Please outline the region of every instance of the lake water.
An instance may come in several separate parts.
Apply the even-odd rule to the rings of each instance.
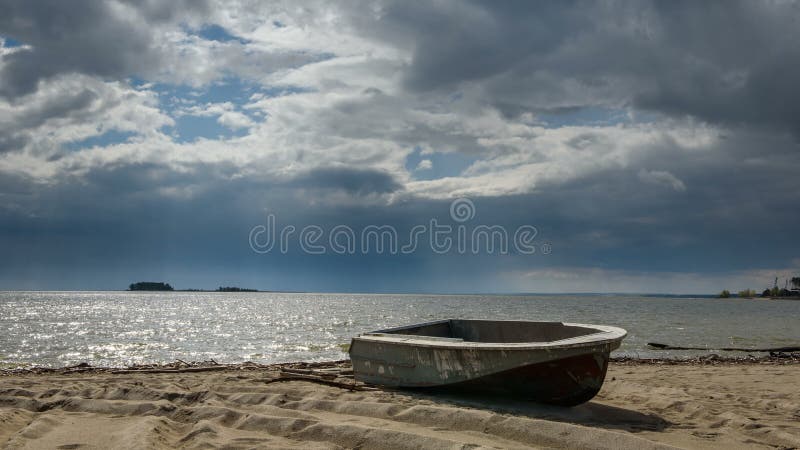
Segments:
[[[595,296],[473,296],[342,294],[74,292],[0,292],[0,366],[27,365],[62,366],[85,362],[102,366],[127,366],[132,364],[215,359],[219,362],[277,362],[343,359],[351,336],[371,330],[450,317],[541,320],[602,324],[624,327],[629,333],[616,355],[682,357],[706,352],[668,352],[648,350],[646,342],[659,342],[685,346],[718,347],[785,346],[800,343],[800,301],[780,301],[731,299],[646,297],[603,295]]]

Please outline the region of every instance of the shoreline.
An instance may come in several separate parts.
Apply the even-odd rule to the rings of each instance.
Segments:
[[[237,363],[218,363],[214,360],[202,361],[186,361],[178,359],[171,363],[157,364],[139,364],[131,366],[95,366],[85,363],[70,366],[56,367],[34,366],[0,367],[0,377],[30,374],[108,373],[112,374],[133,373],[156,373],[160,371],[167,373],[212,371],[221,370],[278,370],[282,368],[313,368],[350,367],[350,359],[315,361],[296,361],[273,363],[260,363],[249,361]],[[611,356],[610,364],[627,366],[652,365],[681,366],[730,365],[800,365],[800,351],[790,353],[777,353],[761,356],[721,356],[717,354],[682,358],[645,358],[626,356]],[[15,363],[4,363],[10,366]]]

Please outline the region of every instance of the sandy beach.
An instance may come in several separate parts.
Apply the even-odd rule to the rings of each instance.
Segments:
[[[108,371],[80,370],[76,373],[10,374],[0,377],[0,445],[12,449],[55,448],[65,449],[114,448],[573,448],[800,448],[800,365],[776,363],[659,364],[625,361],[611,364],[603,391],[592,401],[575,408],[561,408],[499,398],[452,396],[388,390],[354,390],[318,382],[286,379],[292,377],[277,366],[253,369],[235,368],[193,373],[112,373]]]

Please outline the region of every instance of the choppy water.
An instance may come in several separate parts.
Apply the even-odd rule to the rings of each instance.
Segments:
[[[168,362],[178,359],[196,360],[276,362],[346,358],[344,348],[354,334],[377,329],[450,317],[563,321],[615,325],[627,329],[629,334],[617,354],[682,357],[688,352],[659,352],[646,349],[646,341],[691,346],[782,346],[800,343],[800,301],[779,301],[728,299],[661,298],[622,296],[462,296],[238,293],[33,292],[0,292],[0,365],[64,366],[84,362],[106,366],[127,366],[135,363]]]

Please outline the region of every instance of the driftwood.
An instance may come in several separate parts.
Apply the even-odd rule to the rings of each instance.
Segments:
[[[352,369],[342,368],[323,368],[321,369],[316,369],[314,370],[318,373],[334,373],[342,375],[350,375],[354,374]]]
[[[324,378],[333,379],[343,375],[341,370],[337,369],[332,370],[328,369],[309,369],[287,368],[281,368],[280,371],[284,373],[305,375],[316,376]]]
[[[281,374],[279,377],[270,379],[264,381],[266,384],[278,382],[301,381],[305,381],[355,391],[373,391],[378,389],[353,383],[341,382],[320,377],[308,375],[292,374]]]
[[[686,365],[690,366],[701,365],[793,365],[800,364],[800,352],[790,353],[773,352],[766,355],[756,355],[752,353],[742,356],[724,356],[714,353],[705,355],[682,358],[644,358],[629,356],[613,356],[609,359],[615,364],[628,366],[649,365]]]
[[[648,346],[659,350],[700,350],[704,351],[709,350],[730,351],[751,352],[768,352],[772,353],[783,352],[796,352],[800,351],[800,346],[775,347],[773,348],[737,348],[733,347],[715,348],[691,347],[674,346],[660,343],[647,343]]]
[[[141,374],[172,373],[186,373],[201,372],[227,370],[230,367],[223,365],[218,366],[202,367],[191,367],[175,369],[132,369],[114,370],[109,373],[116,374],[133,374],[137,373]]]
[[[312,375],[316,374],[332,376],[336,376],[336,373],[322,373],[321,370],[304,369],[296,368],[281,368],[280,370],[283,372],[299,374]]]

